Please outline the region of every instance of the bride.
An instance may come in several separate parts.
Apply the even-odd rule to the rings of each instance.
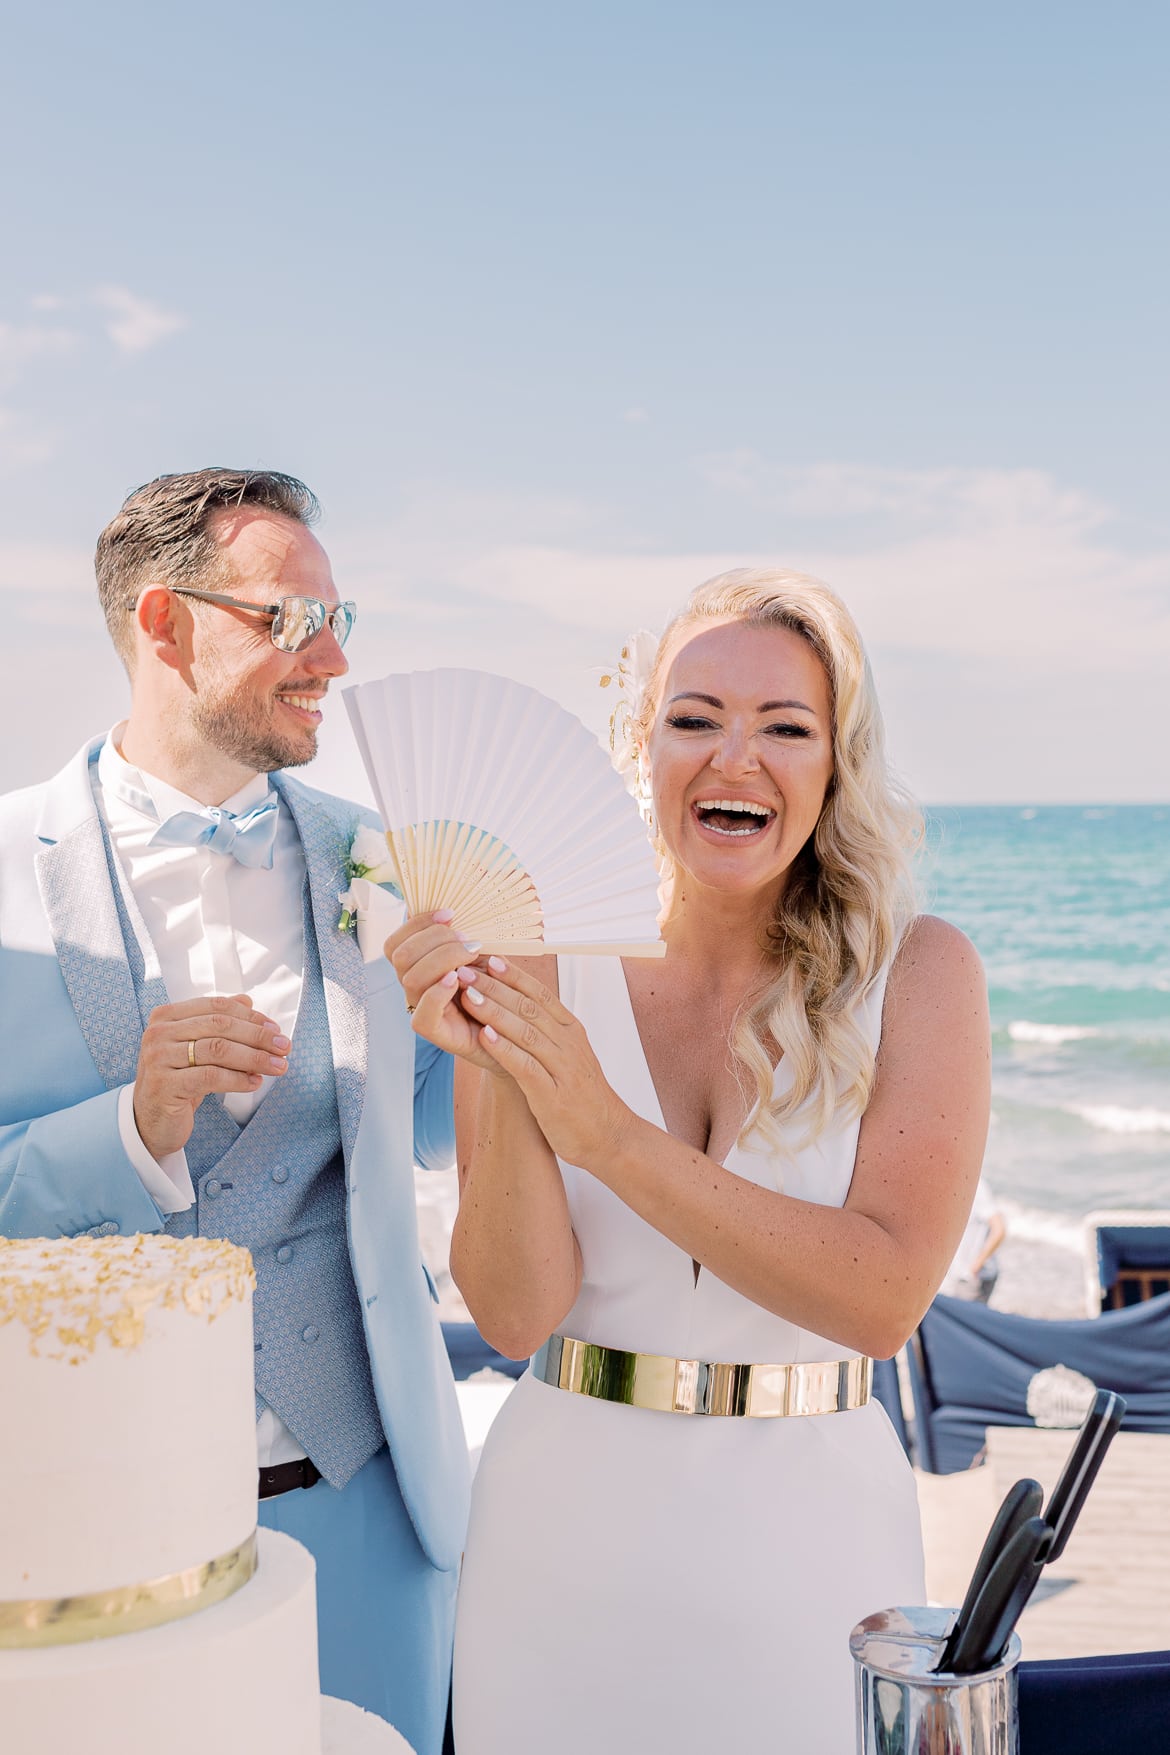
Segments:
[[[664,870],[663,960],[477,958],[442,915],[411,920],[387,944],[419,1032],[456,1055],[461,1199],[451,1269],[484,1336],[511,1357],[536,1356],[490,1432],[478,1473],[458,1608],[454,1725],[459,1755],[697,1755],[726,1750],[845,1755],[854,1745],[849,1630],[859,1618],[891,1604],[925,1601],[913,1475],[869,1384],[869,1358],[890,1356],[909,1336],[947,1269],[971,1204],[989,1121],[989,1036],[983,975],[970,943],[938,918],[914,917],[909,862],[920,821],[889,779],[870,671],[852,618],[826,586],[790,572],[739,570],[702,585],[663,635],[629,728]]]

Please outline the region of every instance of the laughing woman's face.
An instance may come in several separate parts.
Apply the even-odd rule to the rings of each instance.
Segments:
[[[792,862],[817,825],[833,769],[830,686],[824,668],[809,643],[790,628],[731,620],[687,634],[668,668],[647,748],[657,827],[676,865],[702,886],[745,895],[779,891]]]

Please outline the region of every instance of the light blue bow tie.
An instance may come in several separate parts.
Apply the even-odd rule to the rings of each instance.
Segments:
[[[278,822],[279,796],[271,790],[263,802],[240,815],[213,806],[201,811],[179,811],[163,820],[151,838],[151,845],[184,846],[206,846],[222,854],[229,855],[245,867],[271,869]]]

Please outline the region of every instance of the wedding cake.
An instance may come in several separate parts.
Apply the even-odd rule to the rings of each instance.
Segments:
[[[289,1755],[409,1755],[409,1746],[384,1720],[318,1693],[315,1563],[300,1543],[258,1527],[250,1255],[223,1240],[140,1236],[0,1242],[0,1745],[15,1755]]]

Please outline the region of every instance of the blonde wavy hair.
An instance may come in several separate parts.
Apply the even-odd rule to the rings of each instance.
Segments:
[[[890,960],[915,911],[913,856],[922,839],[922,814],[891,774],[887,763],[882,721],[868,659],[855,623],[840,599],[821,581],[792,571],[743,568],[729,571],[699,586],[662,635],[643,692],[630,718],[629,732],[641,747],[655,722],[667,670],[683,637],[704,624],[732,621],[789,628],[806,640],[825,668],[831,694],[833,769],[818,826],[795,860],[762,947],[773,972],[764,991],[742,1010],[731,1031],[730,1045],[738,1070],[757,1088],[758,1107],[739,1137],[758,1130],[773,1147],[786,1151],[781,1125],[801,1111],[806,1145],[834,1120],[862,1114],[872,1091],[875,1054],[855,1019],[856,1008]],[[772,1043],[780,1048],[793,1074],[787,1094],[774,1098]],[[669,879],[673,875],[669,854],[660,839],[657,846]]]

